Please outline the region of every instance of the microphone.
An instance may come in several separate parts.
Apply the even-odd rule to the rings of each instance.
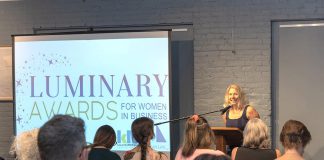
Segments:
[[[228,111],[228,110],[233,106],[229,105],[224,108],[220,110],[221,114],[222,115]]]
[[[222,115],[233,106],[229,105],[228,106],[219,110],[208,112],[200,114],[197,115],[200,116],[209,114],[217,112],[221,112],[221,116]],[[165,123],[174,122],[181,120],[190,118],[192,115],[191,116],[187,116],[180,118],[175,119],[163,122],[156,123],[153,125],[160,125]]]

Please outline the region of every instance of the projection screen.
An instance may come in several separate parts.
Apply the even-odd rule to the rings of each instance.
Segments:
[[[148,117],[154,120],[154,123],[168,121],[170,116],[169,87],[169,31],[153,31],[148,32],[101,33],[83,34],[48,35],[19,35],[13,36],[14,52],[14,77],[15,133],[18,134],[24,131],[40,127],[55,114],[65,114],[82,118],[86,125],[86,141],[92,143],[96,130],[102,125],[108,124],[114,128],[117,136],[117,143],[112,150],[119,151],[126,151],[137,145],[131,134],[131,122],[138,117]],[[169,123],[154,127],[155,135],[151,145],[155,150],[170,152],[170,132]]]

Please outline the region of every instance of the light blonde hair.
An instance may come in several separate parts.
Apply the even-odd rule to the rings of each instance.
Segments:
[[[209,125],[207,121],[204,117],[200,117],[196,120],[192,117],[187,120],[185,128],[185,132],[183,144],[182,149],[182,154],[184,157],[188,157],[192,155],[196,149],[211,149],[215,147],[215,139],[214,134]]]
[[[242,109],[245,108],[243,107],[249,103],[247,99],[245,94],[240,86],[236,84],[230,84],[227,88],[225,93],[224,100],[224,107],[228,106],[229,104],[230,106],[229,97],[229,90],[233,88],[234,89],[238,92],[239,96],[238,99],[239,97],[238,107]]]
[[[269,149],[271,146],[270,139],[267,125],[260,119],[258,118],[254,118],[250,120],[249,120],[245,127],[244,131],[243,132],[243,146],[246,147],[250,148]]]
[[[38,149],[37,142],[37,138],[39,130],[40,129],[34,129],[32,130],[23,132],[17,136],[15,138],[10,148],[10,154],[16,157],[17,160],[40,160],[39,150]]]

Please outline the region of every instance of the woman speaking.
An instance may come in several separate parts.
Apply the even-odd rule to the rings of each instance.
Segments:
[[[241,87],[235,84],[230,84],[232,85],[229,85],[227,89],[226,89],[224,101],[224,107],[226,107],[230,106],[230,107],[222,116],[223,119],[226,125],[226,127],[234,127],[238,128],[243,131],[246,125],[249,120],[255,118],[259,118],[259,115],[257,111],[250,105],[249,105],[244,93],[241,88]]]

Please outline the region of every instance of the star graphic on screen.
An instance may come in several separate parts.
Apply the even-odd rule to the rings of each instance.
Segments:
[[[22,84],[21,85],[21,80],[18,80],[17,82],[16,80],[17,86],[21,86]]]
[[[22,118],[19,116],[18,116],[17,120],[20,125]]]
[[[52,60],[48,60],[49,64],[49,65],[53,64],[53,61]]]

